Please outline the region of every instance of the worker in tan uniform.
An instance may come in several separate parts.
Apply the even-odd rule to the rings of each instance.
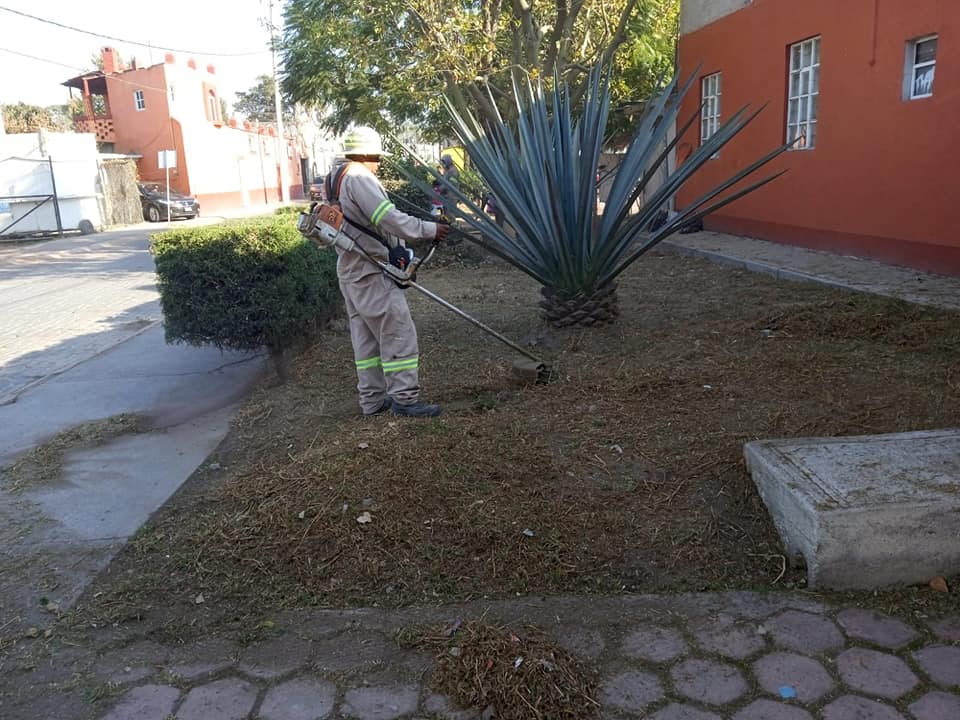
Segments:
[[[398,416],[433,417],[440,415],[440,406],[420,402],[418,338],[403,289],[357,251],[347,252],[338,247],[338,277],[347,312],[358,377],[359,402],[363,415],[371,416],[389,411]],[[402,268],[412,260],[413,253],[405,247],[404,240],[445,240],[449,232],[448,225],[421,220],[396,209],[375,174],[383,153],[379,135],[368,128],[360,128],[344,139],[345,162],[334,167],[327,179],[327,200],[339,202],[344,218],[343,231],[372,256]]]

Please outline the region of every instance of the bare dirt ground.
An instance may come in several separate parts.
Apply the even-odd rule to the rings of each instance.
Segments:
[[[803,571],[788,567],[776,535],[742,461],[742,444],[758,438],[849,435],[917,430],[960,425],[960,314],[911,306],[897,301],[791,284],[689,258],[654,254],[637,263],[620,281],[621,321],[608,327],[558,333],[543,327],[536,310],[538,288],[516,270],[464,252],[421,274],[421,282],[507,335],[524,341],[553,364],[560,378],[548,386],[522,386],[509,374],[513,353],[440,307],[408,290],[420,336],[423,397],[444,405],[444,416],[430,421],[358,416],[350,341],[340,321],[294,362],[288,385],[267,382],[255,392],[221,449],[141,532],[86,595],[83,616],[121,622],[158,612],[173,624],[169,632],[196,634],[181,621],[200,603],[228,620],[252,616],[267,608],[312,606],[394,606],[534,594],[650,592],[803,588]],[[885,595],[894,606],[905,596]]]

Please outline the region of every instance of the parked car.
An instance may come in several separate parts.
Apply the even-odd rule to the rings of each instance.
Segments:
[[[144,218],[151,222],[160,222],[167,220],[168,214],[167,186],[162,183],[138,183]],[[169,193],[169,215],[171,219],[194,218],[200,214],[200,206],[198,201],[192,197],[184,195],[171,189]]]

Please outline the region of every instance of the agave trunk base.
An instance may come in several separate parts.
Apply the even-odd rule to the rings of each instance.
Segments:
[[[572,294],[545,287],[541,290],[542,299],[539,304],[545,319],[551,326],[560,328],[569,327],[601,325],[611,323],[618,317],[620,312],[616,284],[612,283],[590,293],[580,293]]]

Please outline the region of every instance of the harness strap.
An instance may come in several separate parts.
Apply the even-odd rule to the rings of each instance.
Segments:
[[[347,162],[327,175],[326,182],[326,192],[328,201],[339,204],[341,186],[348,169],[352,162]],[[361,224],[356,222],[346,215],[341,204],[341,211],[346,222],[354,228],[379,242],[387,249],[391,249],[391,245],[385,238],[375,231],[368,228]],[[375,211],[371,221],[377,224],[382,218],[394,205],[385,199]]]

